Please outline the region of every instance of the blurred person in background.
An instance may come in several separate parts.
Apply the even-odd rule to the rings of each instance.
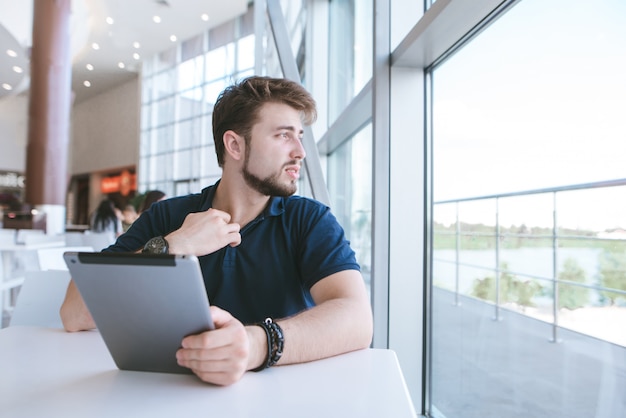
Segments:
[[[116,207],[113,201],[107,198],[102,201],[92,215],[90,221],[90,231],[97,233],[110,233],[113,241],[124,232],[122,224],[122,217],[123,219],[122,211]]]
[[[123,230],[125,233],[135,220],[137,219],[138,215],[136,208],[131,204],[127,204],[122,212],[122,222]]]

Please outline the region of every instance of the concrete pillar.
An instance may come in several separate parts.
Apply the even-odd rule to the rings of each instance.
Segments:
[[[31,81],[29,93],[29,113],[26,173],[26,203],[47,215],[47,233],[56,234],[65,232],[66,215],[65,200],[67,191],[68,175],[67,167],[71,102],[71,75],[70,28],[71,0],[34,0],[32,49],[31,58]]]

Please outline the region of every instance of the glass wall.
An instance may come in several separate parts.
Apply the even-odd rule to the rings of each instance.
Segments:
[[[331,1],[329,5],[329,37],[328,58],[329,62],[328,81],[329,100],[327,109],[329,125],[333,123],[350,102],[371,78],[372,74],[372,13],[373,9],[372,0]]]
[[[522,0],[433,70],[433,157],[434,200],[432,366],[432,412],[439,417],[615,417],[626,414],[624,367],[626,354],[626,266],[621,260],[625,253],[626,201],[623,160],[626,150],[626,44],[626,3],[618,0],[581,1],[561,0],[554,1]]]
[[[360,264],[362,274],[368,285],[370,284],[371,260],[372,183],[372,139],[371,126],[370,124],[348,141],[344,142],[339,148],[329,155],[328,162],[329,193],[333,201],[333,212],[343,227]]]
[[[170,197],[198,191],[216,181],[222,174],[217,163],[212,135],[211,118],[213,105],[220,92],[228,85],[254,72],[255,40],[252,8],[244,16],[221,25],[174,46],[170,49],[144,62],[142,74],[142,111],[139,174],[139,190],[160,189]]]

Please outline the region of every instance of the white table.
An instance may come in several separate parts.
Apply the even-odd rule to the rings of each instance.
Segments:
[[[256,373],[246,373],[240,381],[230,386],[220,387],[204,383],[192,375],[184,375],[123,371],[116,368],[98,332],[67,333],[60,329],[29,327],[10,327],[0,330],[0,416],[8,418],[30,417],[152,417],[176,417],[201,415],[207,417],[329,418],[374,417],[412,418],[416,417],[395,353],[390,350],[368,349],[310,363],[276,367]]]

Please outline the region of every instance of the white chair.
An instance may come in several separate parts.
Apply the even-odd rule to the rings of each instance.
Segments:
[[[96,251],[100,251],[105,248],[106,248],[115,242],[115,238],[113,234],[114,233],[106,232],[97,233],[99,232],[86,231],[83,236],[83,245],[92,247]]]
[[[49,270],[45,271],[30,271],[26,272],[24,281],[17,297],[16,303],[8,326],[37,326],[57,328],[62,328],[62,324],[59,313],[60,308],[65,297],[66,290],[70,280],[70,276],[69,271],[55,270]]]
[[[82,246],[83,244],[83,236],[84,236],[83,232],[80,232],[73,231],[69,232],[65,232],[65,245],[68,246]]]
[[[63,258],[63,253],[67,251],[86,252],[93,252],[93,248],[89,246],[69,247],[42,248],[37,250],[37,254],[40,270],[67,270],[67,266]]]
[[[35,234],[28,234],[23,237],[23,242],[26,247],[44,247],[65,246],[65,237],[62,235]]]
[[[0,228],[0,243],[5,244],[3,243],[10,244],[14,244],[16,239],[16,230],[14,229]]]
[[[45,235],[45,231],[36,229],[19,229],[16,234],[15,242],[19,244],[24,244],[27,237],[32,236],[41,236]]]

